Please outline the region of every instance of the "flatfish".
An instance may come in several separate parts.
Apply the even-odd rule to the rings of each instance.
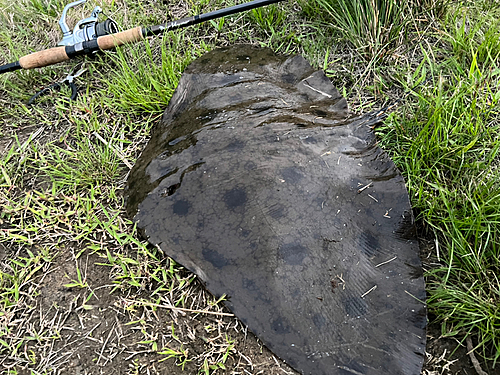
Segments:
[[[213,50],[194,61],[185,71],[162,119],[129,176],[127,211],[151,243],[197,275],[214,296],[227,295],[226,305],[270,350],[301,373],[319,375],[344,374],[420,374],[424,358],[426,320],[425,290],[411,207],[404,180],[387,154],[378,146],[372,129],[381,120],[371,115],[355,116],[349,113],[346,102],[322,71],[315,71],[302,56],[280,56],[267,49],[242,45]]]

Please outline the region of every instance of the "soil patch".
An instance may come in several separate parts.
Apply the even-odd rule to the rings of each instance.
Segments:
[[[110,267],[103,265],[104,259],[95,254],[83,254],[75,260],[74,249],[66,249],[65,253],[58,256],[52,266],[42,274],[39,281],[38,296],[33,300],[35,304],[24,319],[23,328],[16,332],[30,338],[24,349],[33,359],[33,363],[15,363],[3,358],[4,365],[15,367],[19,374],[29,374],[32,369],[39,373],[78,374],[183,374],[212,373],[218,368],[217,374],[278,374],[295,373],[258,342],[235,317],[222,315],[229,313],[220,308],[211,315],[150,306],[142,306],[136,302],[150,296],[145,290],[134,294],[115,289],[116,285],[110,275]],[[190,293],[202,295],[206,294],[201,284],[195,279],[190,287]]]

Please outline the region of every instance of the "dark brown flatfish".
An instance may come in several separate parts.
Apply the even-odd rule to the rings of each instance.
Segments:
[[[302,56],[277,56],[269,50],[241,45],[209,52],[192,63],[185,72],[160,124],[129,177],[128,211],[153,245],[159,245],[164,252],[199,276],[214,295],[228,295],[226,305],[277,355],[301,373],[319,375],[344,374],[420,374],[424,357],[426,316],[425,293],[418,243],[414,237],[412,213],[404,181],[391,159],[377,146],[371,128],[378,120],[368,116],[350,117],[344,100],[322,71],[314,71]]]

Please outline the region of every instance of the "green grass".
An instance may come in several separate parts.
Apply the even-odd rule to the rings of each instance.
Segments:
[[[407,2],[392,0],[356,0],[352,1],[338,0],[315,0],[311,3],[325,10],[329,16],[328,20],[335,27],[345,40],[352,44],[357,52],[369,59],[381,59],[393,53],[395,49],[409,43],[420,22],[420,17],[438,5],[434,4],[430,5],[427,0],[415,0]]]
[[[168,34],[161,40],[153,41],[153,45],[147,41],[143,44],[132,46],[126,49],[121,49],[109,54],[107,64],[112,67],[112,74],[101,75],[103,86],[107,87],[110,97],[105,103],[116,110],[122,109],[124,113],[162,113],[176,87],[181,74],[185,67],[194,59],[208,50],[208,45],[196,45],[185,37],[183,33],[176,34],[172,32]]]
[[[175,32],[85,60],[86,73],[75,81],[81,90],[76,101],[68,102],[68,90],[48,96],[32,107],[24,104],[33,93],[66,76],[78,62],[0,75],[0,136],[5,152],[0,157],[0,243],[12,246],[13,258],[2,267],[0,275],[0,320],[19,311],[29,318],[42,271],[54,266],[54,258],[70,245],[80,249],[74,254],[75,270],[64,283],[89,291],[79,260],[88,254],[99,256],[99,266],[109,270],[111,278],[109,290],[114,295],[130,295],[127,310],[132,316],[141,309],[154,316],[162,306],[218,308],[214,297],[197,298],[193,276],[138,238],[134,225],[124,217],[123,189],[126,175],[146,143],[151,130],[168,103],[186,66],[206,51],[229,44],[248,42],[284,53],[302,53],[315,67],[324,68],[355,111],[367,111],[410,92],[409,97],[378,131],[381,145],[389,152],[403,174],[424,235],[438,245],[432,249],[426,269],[429,309],[442,327],[442,334],[463,341],[466,334],[474,337],[476,352],[496,363],[500,357],[500,137],[500,8],[496,2],[487,0],[463,4],[442,1],[318,0],[282,3]],[[57,45],[61,36],[56,22],[66,2],[59,0],[0,1],[0,64],[11,62],[28,53]],[[206,352],[196,357],[189,353],[172,327],[169,343],[160,342],[144,319],[136,319],[137,330],[144,333],[138,344],[182,366],[195,365],[194,373],[205,374],[222,373],[234,349],[232,338],[219,334],[218,340],[207,340]],[[148,25],[237,4],[233,1],[204,1],[165,4],[140,1],[105,2],[98,4],[124,28]],[[0,324],[0,354],[8,353],[35,369],[43,362],[31,353],[20,350],[27,341],[50,342],[56,333],[42,330],[43,339],[23,334],[22,326],[12,321]],[[71,10],[71,21],[88,15],[94,3]],[[203,335],[215,334],[217,329],[206,326]]]

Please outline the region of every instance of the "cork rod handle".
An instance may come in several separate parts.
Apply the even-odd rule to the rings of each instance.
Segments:
[[[47,66],[69,60],[64,47],[57,47],[37,52],[24,56],[19,59],[19,63],[23,69],[30,69]]]
[[[43,67],[69,60],[70,58],[65,47],[56,47],[53,48],[37,52],[21,57],[18,62],[23,69],[30,69]],[[111,49],[125,44],[137,42],[144,39],[141,26],[121,32],[99,37],[97,40],[97,47],[94,43],[94,48],[89,51],[91,52],[98,50],[98,49],[103,50]],[[84,49],[86,43],[84,41]]]
[[[138,27],[121,32],[104,36],[98,37],[97,42],[100,50],[104,50],[111,49],[125,44],[137,42],[144,39],[141,27]]]

